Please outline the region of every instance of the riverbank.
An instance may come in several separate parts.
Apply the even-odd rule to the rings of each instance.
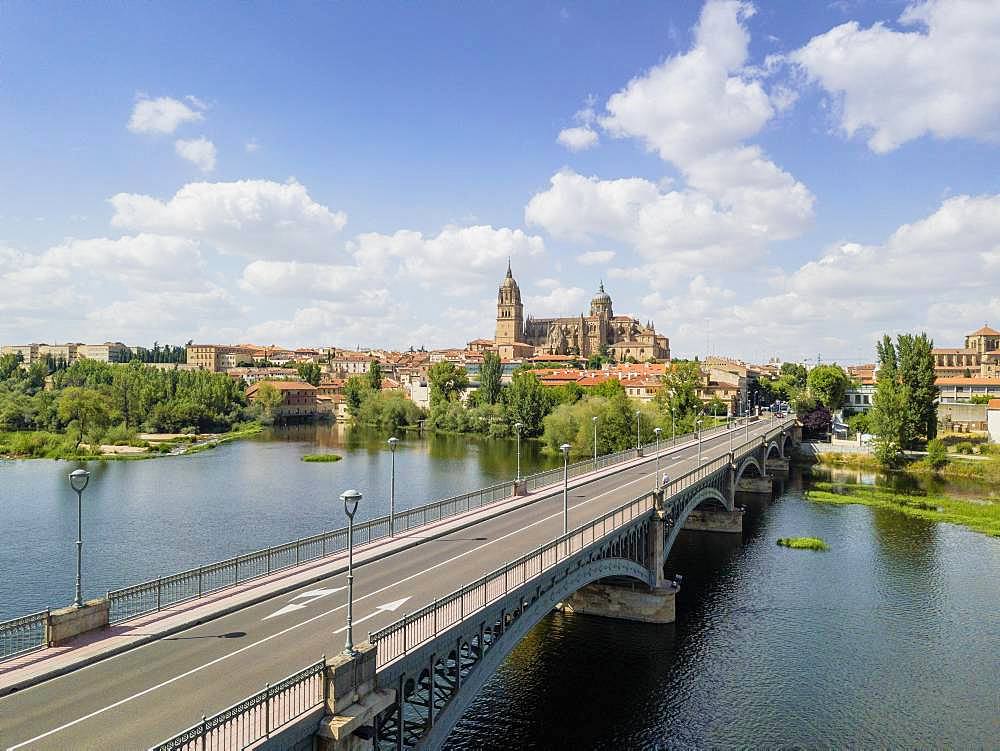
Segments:
[[[863,454],[819,453],[814,461],[807,459],[796,459],[796,465],[807,469],[812,466],[821,466],[831,468],[854,469],[891,474],[919,476],[932,476],[968,480],[975,480],[992,484],[1000,484],[1000,455],[996,454],[979,455],[972,458],[949,456],[948,462],[942,467],[934,468],[923,459],[910,460],[899,469],[888,469],[882,466],[873,455]]]
[[[109,461],[142,460],[165,456],[175,456],[192,454],[211,449],[221,444],[257,435],[264,429],[259,422],[243,423],[233,430],[224,433],[186,434],[144,434],[126,442],[91,446],[82,442],[78,447],[68,434],[45,431],[21,431],[0,433],[0,459],[30,459],[37,458],[82,461],[94,460]]]
[[[923,493],[919,491],[902,492],[890,488],[834,481],[813,481],[804,494],[806,499],[815,503],[842,505],[862,505],[895,511],[909,516],[932,521],[955,524],[994,537],[1000,537],[1000,504],[988,498],[976,499],[963,499],[935,493]]]

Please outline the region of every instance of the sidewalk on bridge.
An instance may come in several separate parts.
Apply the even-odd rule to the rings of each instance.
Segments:
[[[335,575],[346,570],[347,552],[341,552],[237,585],[102,629],[84,634],[61,646],[46,648],[0,662],[0,696],[37,684],[132,649]],[[563,484],[559,482],[510,499],[415,528],[391,538],[355,546],[354,561],[357,566],[463,529],[474,524],[538,502],[561,492]],[[648,455],[570,479],[569,488],[575,488],[615,473],[653,461],[656,454]],[[660,457],[697,445],[695,440],[660,451]]]

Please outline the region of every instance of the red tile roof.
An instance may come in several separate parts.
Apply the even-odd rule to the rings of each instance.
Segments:
[[[1000,399],[992,399],[987,403],[988,410],[1000,410]]]
[[[992,328],[987,325],[985,325],[979,329],[968,336],[980,336],[984,335],[989,336],[1000,336],[1000,332]]]

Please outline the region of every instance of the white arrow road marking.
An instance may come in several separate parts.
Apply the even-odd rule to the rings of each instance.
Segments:
[[[410,597],[403,598],[383,605],[378,606],[375,612],[361,618],[354,620],[352,625],[356,625],[379,615],[384,612],[392,612],[398,610]],[[346,625],[334,631],[333,634],[338,634],[347,630]]]
[[[277,611],[261,619],[266,620],[278,616],[304,609],[308,605],[317,600],[329,595],[346,589],[346,587],[338,587],[336,588],[311,590],[297,594],[291,599],[295,600],[308,597],[309,599],[299,603],[293,602],[283,607]]]

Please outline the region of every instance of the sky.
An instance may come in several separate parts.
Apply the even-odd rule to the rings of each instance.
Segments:
[[[497,288],[510,260],[528,315],[574,315],[585,312],[602,279],[618,313],[653,321],[678,357],[718,354],[755,360],[870,362],[881,333],[927,331],[939,346],[961,346],[963,335],[988,322],[1000,327],[1000,0],[821,0],[448,3],[39,3],[0,0],[0,343],[120,340],[132,345],[229,342],[306,346],[436,348],[494,335]]]

